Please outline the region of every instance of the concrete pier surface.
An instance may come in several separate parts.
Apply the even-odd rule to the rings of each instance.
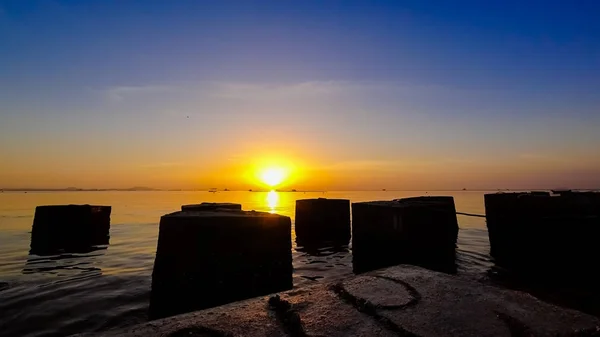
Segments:
[[[600,320],[596,317],[546,303],[527,294],[484,284],[479,281],[432,271],[417,267],[401,265],[352,277],[342,281],[299,289],[233,303],[222,306],[154,321],[122,329],[92,335],[97,336],[259,336],[536,336],[600,336]]]

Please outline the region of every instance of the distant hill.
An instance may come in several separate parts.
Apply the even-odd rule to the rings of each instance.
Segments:
[[[160,189],[150,188],[151,187],[135,186],[137,187],[133,187],[126,189],[122,189],[125,191],[157,191]]]
[[[8,188],[0,189],[7,192],[64,192],[87,191],[160,191],[160,189],[150,188],[151,187],[135,186],[137,187],[125,188],[126,189],[120,188],[96,189],[87,189],[74,187],[60,188]]]

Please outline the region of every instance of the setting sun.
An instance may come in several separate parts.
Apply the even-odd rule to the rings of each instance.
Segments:
[[[285,179],[287,175],[286,171],[281,168],[267,168],[260,173],[260,177],[261,181],[271,187],[274,187],[282,183]]]
[[[296,159],[292,160],[289,154],[267,154],[257,156],[244,171],[243,175],[246,182],[251,186],[258,187],[259,190],[263,189],[270,190],[292,188],[297,183],[302,171],[300,170]]]

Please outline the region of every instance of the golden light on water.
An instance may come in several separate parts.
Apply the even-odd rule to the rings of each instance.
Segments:
[[[273,190],[267,193],[267,204],[270,209],[271,214],[272,213],[275,212],[277,206],[279,202],[279,193]]]

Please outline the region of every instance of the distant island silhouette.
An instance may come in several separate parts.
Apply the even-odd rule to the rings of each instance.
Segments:
[[[75,187],[59,188],[6,188],[0,189],[6,192],[68,192],[91,191],[161,191],[161,189],[139,186],[134,187],[126,188],[108,188],[104,189],[94,188],[79,188]]]

